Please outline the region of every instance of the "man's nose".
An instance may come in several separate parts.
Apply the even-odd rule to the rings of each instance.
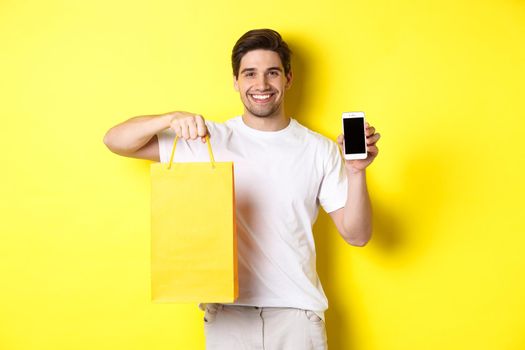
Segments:
[[[259,75],[257,79],[257,88],[261,90],[266,90],[269,86],[267,76],[264,74],[260,75]]]

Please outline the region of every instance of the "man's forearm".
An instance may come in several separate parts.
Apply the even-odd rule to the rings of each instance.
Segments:
[[[370,200],[367,188],[366,177],[366,170],[357,172],[347,171],[348,191],[346,204],[344,208],[343,223],[345,234],[345,239],[350,243],[354,245],[363,246],[370,240],[372,232],[372,212]]]
[[[151,115],[149,116],[141,116],[135,117],[115,126],[108,131],[104,137],[104,142],[113,152],[123,154],[135,152],[146,144],[154,135],[170,126],[171,116],[169,115]]]

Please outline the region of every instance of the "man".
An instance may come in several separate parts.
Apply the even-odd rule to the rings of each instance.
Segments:
[[[320,205],[328,212],[344,240],[353,246],[364,246],[371,238],[371,207],[366,184],[366,168],[378,154],[376,143],[381,136],[368,123],[366,127],[368,159],[343,161],[336,143],[321,135],[310,130],[285,115],[284,108],[285,95],[292,82],[289,48],[277,32],[267,29],[247,31],[237,42],[232,51],[233,83],[244,106],[244,113],[221,124],[206,120],[201,115],[185,112],[173,112],[160,115],[135,117],[115,126],[107,132],[103,140],[112,152],[125,156],[168,162],[175,135],[181,138],[175,156],[175,161],[209,161],[204,138],[208,135],[217,161],[234,161],[234,169],[238,241],[239,299],[233,304],[205,304],[205,329],[207,349],[327,349],[324,315],[328,303],[316,272],[315,251],[312,229]],[[343,135],[339,135],[337,142],[343,148]]]

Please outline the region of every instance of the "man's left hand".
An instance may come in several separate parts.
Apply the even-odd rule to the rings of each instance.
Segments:
[[[349,173],[357,173],[365,170],[367,166],[369,166],[378,154],[378,148],[376,144],[380,137],[380,134],[375,132],[375,128],[367,122],[365,125],[365,132],[367,148],[367,159],[357,160],[345,160],[345,167]],[[337,142],[344,156],[344,135],[340,134],[337,139]]]

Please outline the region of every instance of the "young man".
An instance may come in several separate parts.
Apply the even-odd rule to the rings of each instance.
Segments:
[[[180,138],[174,161],[209,161],[204,137],[208,134],[217,161],[234,161],[234,169],[238,242],[239,299],[233,304],[205,304],[205,329],[207,349],[327,349],[324,315],[328,303],[316,272],[315,249],[312,230],[320,205],[328,212],[344,240],[353,246],[364,246],[371,238],[371,207],[366,184],[366,168],[379,153],[376,144],[380,136],[370,124],[366,127],[368,158],[363,160],[343,161],[336,143],[308,129],[284,114],[285,95],[292,82],[289,48],[277,32],[267,29],[249,31],[238,40],[232,51],[233,82],[244,106],[244,113],[223,123],[212,122],[197,114],[182,112],[173,112],[160,115],[135,117],[111,128],[104,137],[104,142],[112,152],[125,156],[168,162],[175,134]],[[343,148],[343,135],[339,135],[337,142]]]

